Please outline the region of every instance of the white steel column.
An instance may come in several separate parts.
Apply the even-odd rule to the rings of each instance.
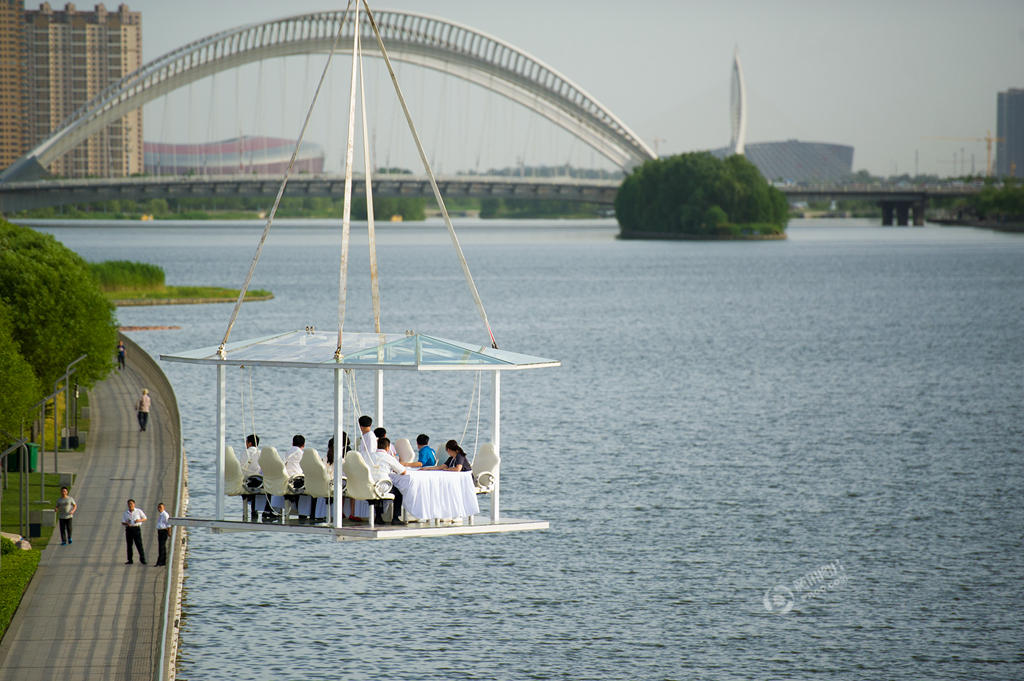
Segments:
[[[341,528],[343,516],[342,509],[343,496],[342,485],[342,471],[343,457],[345,453],[342,436],[343,426],[343,405],[344,401],[343,384],[343,369],[337,367],[334,371],[334,455],[333,478],[334,491],[333,500],[333,524],[335,528]]]
[[[225,437],[226,433],[225,416],[225,394],[226,368],[224,364],[217,364],[217,399],[216,422],[217,435],[216,446],[217,451],[216,468],[215,519],[224,520],[225,470]]]
[[[384,374],[383,370],[377,370],[376,375],[376,401],[375,424],[377,428],[383,425],[383,410],[384,388]]]
[[[500,444],[500,378],[501,372],[497,370],[493,372],[493,385],[492,442],[495,453],[500,459],[501,455]],[[491,493],[491,521],[496,523],[500,521],[499,499],[501,472],[500,467],[498,475],[496,477],[494,487]]]

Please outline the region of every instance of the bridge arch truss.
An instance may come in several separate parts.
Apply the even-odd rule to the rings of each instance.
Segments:
[[[624,170],[656,156],[649,147],[615,115],[574,82],[546,64],[510,44],[466,26],[421,14],[379,10],[374,15],[391,58],[429,68],[489,89],[541,115],[571,133]],[[56,132],[14,164],[0,179],[13,179],[46,166],[106,126],[148,102],[202,78],[253,62],[270,58],[329,52],[345,12],[339,11],[309,13],[223,31],[185,45],[154,60],[109,87],[63,122]],[[379,55],[372,30],[364,14],[359,26],[366,55]],[[337,51],[350,53],[354,23],[349,19],[343,28]]]

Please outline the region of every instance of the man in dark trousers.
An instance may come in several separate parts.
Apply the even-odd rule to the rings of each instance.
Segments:
[[[138,551],[140,562],[145,565],[146,563],[142,541],[141,524],[147,520],[146,514],[140,509],[136,508],[134,499],[127,500],[127,510],[123,513],[122,524],[125,528],[125,535],[127,551],[127,560],[125,564],[133,564],[133,542]]]
[[[157,507],[158,513],[157,526],[158,544],[159,550],[158,555],[158,559],[155,566],[164,566],[167,562],[167,545],[170,534],[169,515],[163,503],[159,503]]]

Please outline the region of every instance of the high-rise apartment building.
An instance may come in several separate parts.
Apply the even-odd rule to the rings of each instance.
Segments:
[[[997,136],[1002,141],[997,141],[996,174],[1001,177],[1010,176],[1024,179],[1024,89],[1011,88],[1005,92],[997,93]]]
[[[108,12],[102,3],[92,11],[79,11],[71,2],[56,12],[45,1],[38,10],[25,11],[23,15],[26,46],[26,70],[27,130],[30,146],[44,139],[80,107],[97,95],[108,85],[136,70],[142,64],[141,31],[141,13],[131,11],[122,3],[115,12]],[[54,174],[69,177],[129,175],[143,171],[143,121],[140,109],[130,113],[96,134],[53,163],[48,170]]]
[[[25,93],[26,45],[24,35],[24,0],[0,0],[0,169],[4,168],[25,153],[28,144]]]

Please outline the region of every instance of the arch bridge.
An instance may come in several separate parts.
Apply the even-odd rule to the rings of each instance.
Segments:
[[[509,43],[466,26],[422,14],[379,10],[374,15],[391,58],[445,73],[493,91],[541,115],[580,139],[624,170],[656,156],[653,151],[617,117],[580,86],[546,64]],[[345,11],[309,13],[223,31],[185,45],[154,60],[109,87],[63,122],[59,129],[0,175],[0,181],[39,178],[46,166],[106,126],[148,102],[202,78],[252,62],[276,57],[329,52]],[[367,55],[377,52],[376,40],[364,14],[359,26]],[[337,51],[351,53],[351,40],[355,26],[350,19],[344,24]]]

